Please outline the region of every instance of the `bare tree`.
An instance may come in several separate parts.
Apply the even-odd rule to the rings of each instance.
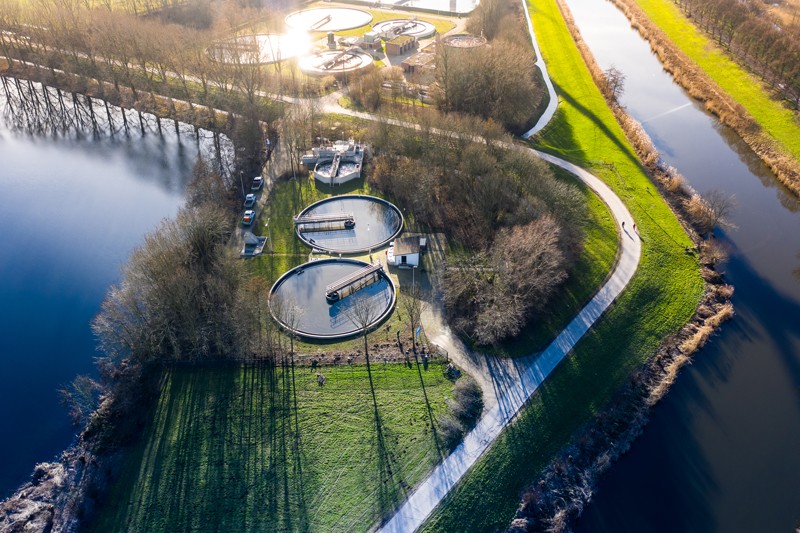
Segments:
[[[301,323],[304,311],[291,296],[283,298],[275,298],[271,304],[273,310],[284,327],[290,340],[290,355],[292,368],[294,365],[294,341],[296,337],[298,327]]]
[[[427,304],[424,300],[424,292],[418,283],[413,283],[405,292],[401,292],[399,296],[399,304],[405,315],[408,317],[412,340],[412,347],[416,355],[416,337],[415,333],[417,328],[420,324],[420,317]]]
[[[349,297],[348,306],[346,311],[348,320],[360,331],[364,339],[365,358],[369,371],[368,334],[370,329],[378,315],[378,309],[372,303],[368,297],[357,297],[355,298]]]
[[[718,227],[731,228],[735,227],[728,219],[736,204],[735,195],[727,195],[719,190],[711,190],[703,196],[697,193],[693,194],[686,202],[686,208],[695,226],[700,233],[706,235]]]
[[[605,92],[613,101],[617,102],[624,92],[624,85],[626,78],[625,74],[613,65],[603,72],[605,80]]]

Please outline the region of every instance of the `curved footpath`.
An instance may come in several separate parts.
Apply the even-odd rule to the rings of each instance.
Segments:
[[[433,342],[445,346],[452,357],[474,371],[477,364],[485,395],[489,396],[486,410],[478,423],[465,437],[462,443],[431,472],[380,530],[402,533],[418,530],[449,492],[485,452],[549,375],[623,291],[636,272],[641,254],[641,242],[637,234],[632,233],[633,219],[623,202],[602,180],[576,165],[551,155],[530,148],[516,147],[530,152],[536,156],[573,174],[590,188],[607,204],[621,231],[621,249],[614,270],[600,290],[543,352],[510,361],[470,353],[445,325],[439,323],[441,312],[432,313],[435,319]],[[525,0],[521,0],[536,56],[536,64],[542,73],[549,95],[548,106],[534,127],[521,137],[527,139],[542,129],[554,116],[558,101],[536,38]],[[487,389],[486,378],[492,383]]]
[[[395,514],[381,529],[387,532],[412,532],[422,525],[436,507],[467,471],[478,460],[516,415],[518,411],[589,329],[622,292],[635,273],[641,253],[641,242],[636,234],[622,227],[621,252],[613,272],[600,290],[543,352],[512,361],[508,364],[488,364],[495,370],[490,375],[496,400],[495,405],[486,411],[477,425],[454,451],[439,464],[398,509]],[[632,226],[632,217],[620,199],[599,179],[581,168],[560,159],[531,149],[535,155],[574,174],[606,202],[619,226],[624,222]],[[497,367],[505,368],[506,372],[496,372]]]

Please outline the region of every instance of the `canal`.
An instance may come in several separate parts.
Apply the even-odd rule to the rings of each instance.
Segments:
[[[179,125],[180,136],[171,121],[160,131],[153,116],[127,111],[130,127],[125,130],[120,109],[108,109],[96,100],[94,121],[86,99],[50,90],[46,99],[39,84],[14,84],[9,78],[0,90],[0,237],[0,419],[4,431],[0,443],[0,500],[10,494],[19,484],[27,480],[37,462],[51,460],[71,443],[75,432],[56,391],[79,373],[94,373],[95,343],[90,326],[110,285],[120,279],[120,269],[135,246],[166,217],[172,217],[183,204],[185,188],[199,154],[210,154],[208,132],[196,132],[188,125]]]
[[[736,206],[731,218],[736,227],[716,232],[731,254],[723,269],[736,290],[733,301],[737,314],[683,371],[665,399],[653,409],[651,421],[629,451],[601,479],[594,498],[575,525],[577,531],[788,531],[800,526],[800,302],[800,203],[783,187],[734,132],[721,125],[686,94],[662,68],[656,56],[619,10],[606,0],[566,0],[582,35],[603,70],[615,65],[627,77],[621,102],[632,116],[641,122],[668,165],[675,166],[700,193],[716,189],[736,196]]]

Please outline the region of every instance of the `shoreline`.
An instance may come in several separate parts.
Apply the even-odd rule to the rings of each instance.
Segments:
[[[663,398],[677,377],[678,373],[734,313],[730,299],[734,290],[713,267],[713,263],[704,255],[704,242],[688,220],[683,203],[695,192],[685,185],[681,177],[659,166],[659,154],[639,123],[604,92],[608,104],[660,192],[698,249],[701,259],[704,291],[693,316],[678,332],[665,339],[652,358],[630,376],[614,398],[573,436],[523,494],[515,516],[507,531],[517,533],[532,530],[565,531],[591,499],[593,488],[602,474],[628,450],[648,422],[651,408]],[[558,7],[581,54],[596,84],[601,88],[604,80],[602,71],[583,40],[564,1],[557,0]],[[681,183],[673,188],[672,183]]]
[[[635,0],[610,0],[626,17],[632,26],[649,44],[651,49],[658,57],[663,69],[673,76],[674,81],[696,100],[704,104],[706,110],[716,117],[722,124],[732,129],[776,176],[779,182],[796,196],[800,197],[800,162],[759,124],[744,107],[717,84],[710,75],[679,49],[657,24],[650,19]],[[734,63],[746,73],[745,68],[731,58]]]

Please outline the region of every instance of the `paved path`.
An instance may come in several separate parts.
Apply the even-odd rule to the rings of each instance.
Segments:
[[[609,278],[593,298],[542,353],[515,360],[493,358],[471,353],[441,320],[441,314],[436,310],[426,318],[433,319],[433,329],[425,322],[426,334],[435,343],[441,345],[481,383],[486,401],[485,411],[475,428],[466,435],[462,443],[431,472],[382,528],[384,532],[408,533],[417,530],[426,520],[449,492],[486,451],[503,430],[514,418],[524,404],[622,292],[634,275],[641,255],[641,241],[635,233],[631,233],[633,222],[631,215],[619,197],[601,180],[580,167],[551,155],[528,148],[517,147],[570,172],[592,189],[608,206],[621,231],[621,248],[617,262]],[[527,139],[542,129],[554,116],[558,101],[535,36],[525,0],[521,0],[537,59],[536,64],[541,70],[550,98],[547,108],[534,127],[522,136]]]
[[[381,531],[408,533],[420,527],[446,495],[483,454],[506,426],[511,422],[521,407],[625,288],[635,273],[641,253],[641,243],[637,235],[622,228],[621,252],[612,274],[595,296],[542,353],[515,360],[495,360],[487,356],[481,361],[486,367],[492,382],[493,407],[488,407],[475,428],[467,434],[463,441],[418,487],[383,527]],[[608,205],[619,226],[625,221],[629,229],[633,223],[631,215],[620,199],[598,178],[577,166],[544,153],[531,150],[539,157],[574,174],[596,192]],[[456,346],[451,345],[449,350],[456,350]],[[441,339],[435,338],[434,342],[441,343]]]

